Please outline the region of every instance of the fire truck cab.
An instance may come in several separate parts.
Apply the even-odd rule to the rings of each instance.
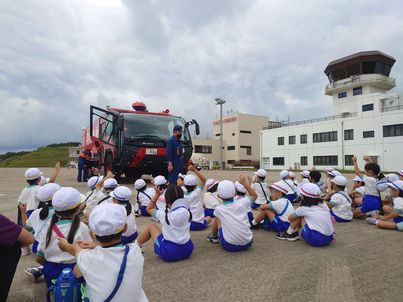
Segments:
[[[181,125],[183,129],[182,143],[184,148],[184,160],[185,164],[190,160],[193,150],[192,140],[189,130],[189,125],[195,125],[195,132],[197,136],[200,132],[199,125],[195,119],[186,122],[183,118],[171,115],[167,109],[161,112],[149,112],[143,102],[136,102],[132,104],[133,110],[114,108],[108,106],[104,109],[90,105],[90,127],[83,129],[82,145],[91,151],[90,165],[103,173],[110,169],[115,175],[138,179],[142,174],[161,175],[167,175],[166,142],[171,136],[175,125]]]

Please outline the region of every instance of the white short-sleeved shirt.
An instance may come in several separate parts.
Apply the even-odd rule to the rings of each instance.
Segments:
[[[154,217],[158,219],[162,225],[162,232],[164,239],[178,244],[183,244],[187,243],[190,239],[190,214],[187,208],[188,202],[186,199],[178,199],[173,203],[171,208],[168,212],[167,216],[170,224],[168,225],[166,221],[166,217],[165,211],[157,210],[154,211]]]
[[[400,212],[400,216],[403,217],[403,198],[401,197],[396,197],[393,201],[393,207],[394,211],[398,212],[399,214]]]
[[[284,182],[284,187],[288,190],[287,195],[291,195],[296,193],[296,190],[297,188],[293,181],[289,179],[282,179],[283,184]]]
[[[222,231],[224,239],[229,243],[236,245],[245,245],[251,242],[253,237],[253,234],[250,228],[250,224],[248,216],[248,210],[252,202],[252,198],[249,196],[232,202],[225,202],[216,207],[214,213],[216,217],[220,220],[221,224]]]
[[[60,263],[76,263],[75,257],[66,252],[61,251],[59,247],[56,233],[52,230],[52,235],[48,246],[46,248],[46,238],[47,230],[42,233],[39,242],[37,255],[42,256],[49,262]],[[75,234],[73,242],[76,242],[80,240],[92,241],[88,227],[84,223],[80,222],[80,224]],[[61,220],[56,223],[57,226],[66,239],[71,228],[72,220]]]
[[[101,200],[105,197],[106,197],[105,193],[100,189],[95,189],[91,191],[89,191],[87,192],[86,197],[86,202],[85,200],[86,207],[83,212],[88,215],[89,215],[92,210],[98,203]]]
[[[264,182],[256,182],[252,184],[252,187],[256,192],[258,196],[256,200],[255,201],[256,204],[265,204],[269,202],[269,194],[267,184]],[[263,191],[262,189],[263,187]]]
[[[50,207],[49,206],[48,217],[43,220],[40,219],[40,213],[42,209],[38,209],[33,212],[30,216],[26,222],[26,226],[31,229],[33,230],[34,234],[35,240],[39,242],[41,235],[43,232],[47,232],[50,221],[54,213],[54,208]]]
[[[363,175],[363,180],[365,184],[365,195],[380,196],[377,186],[377,179],[373,177],[368,177],[370,176]]]
[[[77,257],[77,264],[86,282],[86,293],[90,301],[104,301],[112,292],[116,284],[117,278],[124,255],[125,248],[122,244],[117,246],[106,248],[99,246],[93,249],[86,249],[81,251]],[[126,301],[130,296],[130,301],[143,302],[148,301],[142,286],[143,271],[144,259],[140,249],[137,244],[133,243],[128,245],[130,249],[127,256],[126,266],[122,282],[112,301]]]
[[[296,189],[296,191],[299,195],[300,193],[301,187],[306,184],[309,183],[309,179],[305,178],[302,179],[302,180],[298,185]]]
[[[140,205],[146,207],[155,194],[155,189],[153,188],[146,188],[143,192],[139,191],[137,195],[138,200],[137,200]]]
[[[330,212],[323,207],[319,206],[310,206],[312,207],[301,206],[295,210],[294,214],[298,217],[304,217],[307,224],[310,229],[317,231],[326,236],[331,236],[334,232],[333,224],[332,224]]]
[[[127,228],[126,232],[122,234],[122,235],[127,237],[132,235],[133,234],[137,231],[137,227],[135,219],[135,216],[133,212],[131,212],[127,217]]]
[[[18,204],[26,204],[27,206],[27,211],[31,211],[36,210],[39,204],[39,200],[36,197],[37,192],[41,186],[37,185],[29,185],[23,189],[18,198],[17,201]]]
[[[161,195],[160,195],[156,203],[156,207],[158,210],[165,211],[166,206],[166,202],[164,194],[163,194]]]
[[[270,208],[275,211],[276,214],[279,215],[279,219],[280,219],[285,222],[289,222],[288,217],[292,214],[294,213],[294,209],[291,203],[288,199],[284,198],[280,198],[280,199],[273,201],[270,202],[269,205]],[[284,213],[281,215],[279,214]]]
[[[334,193],[331,197],[330,202],[334,207],[331,210],[336,216],[341,218],[345,220],[351,220],[353,219],[353,215],[351,207],[352,202],[349,196],[343,191],[342,191]]]
[[[184,198],[188,200],[189,204],[189,207],[192,214],[192,221],[198,223],[202,223],[204,222],[204,218],[203,199],[202,193],[203,187],[199,185],[195,188],[195,190],[191,192],[187,192],[184,197]]]
[[[206,192],[203,196],[203,203],[205,208],[209,209],[213,209],[220,204],[220,201],[217,195],[217,193]]]

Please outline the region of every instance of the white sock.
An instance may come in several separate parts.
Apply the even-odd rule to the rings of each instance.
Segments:
[[[254,225],[255,227],[255,225],[259,225],[258,224],[255,220],[254,218],[251,222],[253,226]]]
[[[287,231],[287,234],[292,235],[295,231],[295,229],[294,229],[290,227],[289,227]]]

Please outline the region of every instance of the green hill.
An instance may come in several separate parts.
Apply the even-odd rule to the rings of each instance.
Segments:
[[[2,160],[0,160],[0,167],[48,167],[52,167],[58,161],[60,160],[61,166],[65,166],[69,159],[69,153],[68,151],[69,147],[65,146],[61,147],[57,146],[58,147],[42,147],[35,150],[31,152],[19,154],[15,156]]]

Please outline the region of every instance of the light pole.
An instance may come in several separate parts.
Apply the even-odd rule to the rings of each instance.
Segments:
[[[215,101],[217,103],[215,104],[220,106],[220,170],[223,170],[223,122],[222,109],[222,105],[226,103],[226,101],[220,98],[216,98]]]

